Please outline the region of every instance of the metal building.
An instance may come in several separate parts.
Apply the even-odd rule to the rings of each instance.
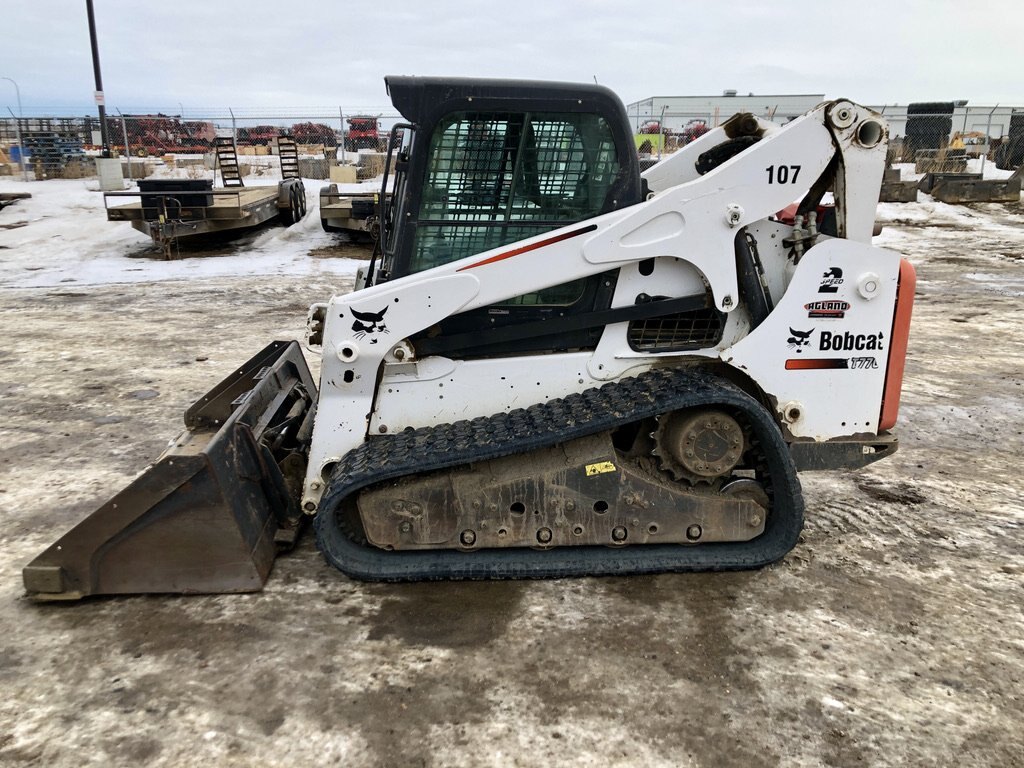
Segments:
[[[639,131],[646,122],[657,121],[669,132],[680,132],[692,121],[704,121],[708,127],[715,127],[737,112],[749,112],[778,123],[784,123],[806,112],[825,100],[824,94],[782,95],[778,94],[760,95],[751,94],[741,95],[733,90],[728,90],[717,96],[653,96],[627,105],[627,111],[635,130]]]

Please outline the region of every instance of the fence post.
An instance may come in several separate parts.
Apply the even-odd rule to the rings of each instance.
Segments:
[[[128,141],[128,134],[126,124],[126,119],[119,109],[117,111],[121,119],[123,132],[125,153],[127,162],[127,167],[129,182],[130,184],[133,178],[132,169],[132,162],[130,149]]]
[[[663,105],[659,119],[659,128],[660,138],[658,150],[658,161],[662,160],[662,146],[666,140],[666,133],[664,121],[665,113],[668,105]]]
[[[25,148],[22,137],[19,119],[14,114],[12,110],[8,107],[8,111],[13,119],[19,148],[19,164],[23,179],[26,183],[28,180],[28,175],[27,166],[25,162]]]
[[[347,163],[345,141],[345,128],[342,108],[339,105],[339,120],[340,126],[341,148],[341,164],[344,165]]]
[[[237,156],[237,138],[236,119],[233,113],[233,111],[229,106],[229,112],[231,116],[232,128],[232,141],[234,150]]]
[[[994,113],[998,108],[998,102],[988,114],[986,130],[986,140],[985,151],[983,152],[980,166],[980,170],[983,178],[985,164],[991,140],[991,127],[992,117]]]

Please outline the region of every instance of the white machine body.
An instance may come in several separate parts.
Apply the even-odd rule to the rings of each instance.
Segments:
[[[304,510],[315,512],[332,465],[347,452],[374,436],[512,410],[631,376],[656,366],[712,358],[734,368],[765,392],[790,439],[824,441],[843,436],[878,432],[901,261],[900,254],[871,246],[877,195],[884,167],[887,127],[876,113],[846,101],[826,103],[782,127],[760,121],[765,135],[758,143],[702,176],[693,169],[696,156],[725,138],[719,127],[644,172],[652,193],[645,202],[467,258],[341,296],[312,309],[324,317],[320,393],[302,501]],[[646,353],[633,350],[626,339],[626,323],[610,324],[594,350],[462,361],[438,356],[418,357],[409,337],[446,317],[614,268],[620,270],[611,307],[631,305],[639,292],[672,297],[708,290],[717,309],[729,317],[719,345],[698,351]],[[839,164],[834,189],[840,237],[804,236],[775,215],[800,198],[833,161]],[[734,241],[739,226],[756,233],[766,286],[775,308],[755,329],[739,300]]]

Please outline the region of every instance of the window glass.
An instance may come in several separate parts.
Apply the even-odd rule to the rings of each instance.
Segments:
[[[619,170],[611,131],[602,116],[587,114],[535,113],[477,114],[467,112],[449,115],[435,130],[431,142],[426,182],[419,214],[411,267],[413,272],[437,266],[598,215],[605,209],[607,194]],[[572,303],[582,292],[581,280],[507,303]]]

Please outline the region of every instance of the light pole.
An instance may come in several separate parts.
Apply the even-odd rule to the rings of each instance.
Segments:
[[[105,104],[101,74],[94,13],[92,0],[86,0],[87,11],[96,91],[95,96],[99,115],[103,158],[111,158],[108,140],[108,127],[106,123]]]
[[[11,78],[0,75],[0,79],[6,80],[12,83],[15,87],[18,110],[18,118],[15,122],[16,132],[19,149],[19,162],[23,176],[23,180],[27,181],[27,168],[24,157],[25,151],[21,136],[20,123],[23,119],[23,114],[20,96],[20,89],[17,83]]]

